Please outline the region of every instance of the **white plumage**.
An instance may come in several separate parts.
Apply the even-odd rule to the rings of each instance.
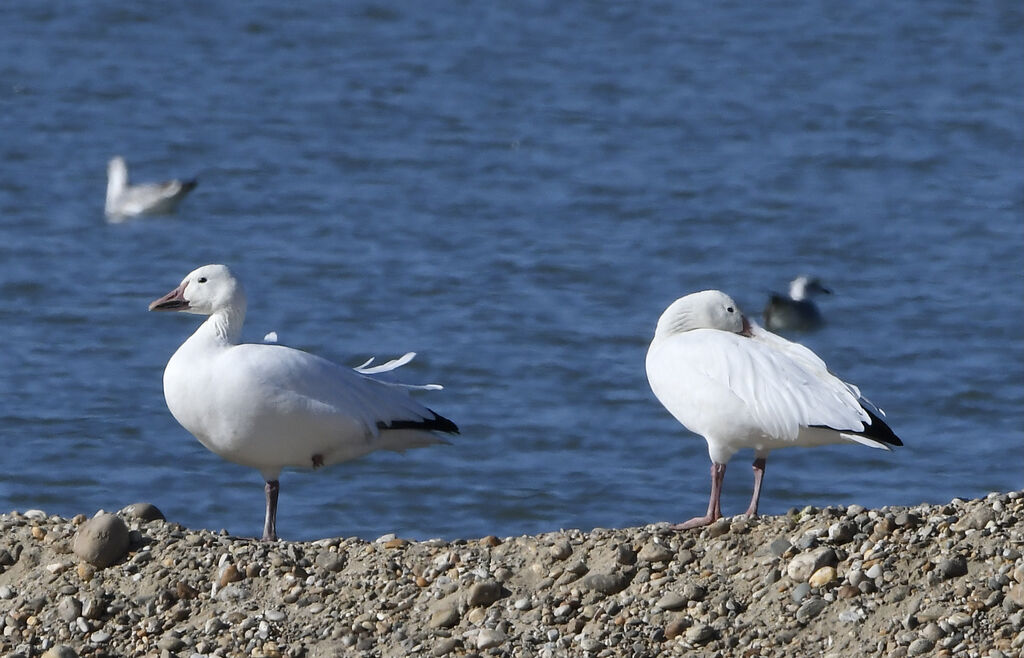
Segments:
[[[755,489],[747,514],[756,514],[765,460],[771,450],[789,446],[815,446],[849,441],[884,449],[903,443],[881,419],[884,414],[861,395],[858,389],[831,374],[822,360],[806,347],[783,339],[748,320],[732,299],[720,291],[697,292],[677,300],[661,315],[646,360],[647,377],[657,398],[681,424],[706,439],[712,463],[712,494],[707,515],[690,520],[679,527],[699,527],[720,518],[720,490],[726,464],[739,449],[754,448]]]
[[[441,442],[435,432],[458,433],[456,425],[410,398],[408,388],[436,389],[438,385],[412,386],[381,381],[372,375],[393,370],[413,359],[413,353],[370,369],[369,362],[357,369],[343,367],[301,350],[273,344],[239,344],[247,301],[241,285],[224,265],[208,265],[191,272],[176,289],[150,304],[150,310],[176,310],[210,316],[177,350],[164,369],[164,396],[172,415],[208,449],[230,461],[258,469],[267,482],[267,513],[263,539],[276,539],[276,509],[279,474],[284,467],[314,468],[354,459],[379,449],[402,451]]]
[[[174,211],[180,202],[198,183],[194,180],[182,181],[176,179],[157,183],[129,184],[127,165],[121,156],[116,156],[108,162],[108,181],[105,204],[105,213],[108,219],[115,222],[131,217],[142,215],[166,214]]]

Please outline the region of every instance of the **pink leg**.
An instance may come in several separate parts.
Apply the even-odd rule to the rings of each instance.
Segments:
[[[749,508],[746,513],[749,516],[756,516],[757,512],[766,463],[766,458],[761,457],[755,459],[752,466],[754,473],[754,486],[753,493]]]
[[[265,526],[262,541],[277,541],[276,528],[276,519],[279,491],[279,481],[275,479],[271,481],[267,481],[265,486],[266,500],[266,507]]]
[[[711,494],[706,515],[701,517],[696,517],[683,523],[672,526],[673,529],[680,530],[701,527],[709,525],[718,519],[722,517],[720,505],[720,501],[722,485],[726,468],[726,464],[720,464],[712,461],[711,470]]]

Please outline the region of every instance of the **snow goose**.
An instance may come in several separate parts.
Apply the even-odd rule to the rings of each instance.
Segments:
[[[735,452],[747,448],[755,449],[753,495],[746,514],[756,515],[767,456],[771,450],[789,446],[812,446],[848,442],[889,450],[889,446],[899,446],[903,444],[882,419],[883,413],[860,394],[858,388],[833,376],[820,358],[804,346],[783,339],[748,320],[729,296],[717,290],[692,293],[673,302],[660,317],[646,359],[647,378],[656,397],[682,425],[706,439],[711,460],[711,494],[707,513],[674,527],[681,529],[705,526],[721,517],[720,498],[726,465]]]
[[[824,320],[813,298],[817,294],[831,294],[830,290],[822,285],[819,279],[802,275],[797,277],[791,282],[788,296],[772,293],[763,313],[766,328],[775,331],[808,331],[818,329],[824,324]]]
[[[197,184],[196,180],[181,181],[176,179],[164,182],[130,185],[125,160],[120,156],[115,156],[108,162],[108,180],[105,205],[105,215],[112,221],[119,221],[129,217],[141,215],[166,214],[174,211],[178,204]]]
[[[376,450],[399,451],[444,442],[436,433],[458,434],[457,425],[410,398],[408,389],[440,389],[438,385],[413,386],[382,381],[374,375],[394,370],[412,359],[413,353],[372,368],[369,361],[355,371],[303,351],[275,344],[239,343],[247,301],[242,286],[225,265],[205,265],[188,274],[177,288],[149,304],[150,311],[182,311],[209,316],[169,359],[163,375],[165,401],[176,420],[210,450],[228,461],[258,469],[266,482],[266,512],[263,540],[275,540],[279,475],[284,467],[317,468],[358,458]]]

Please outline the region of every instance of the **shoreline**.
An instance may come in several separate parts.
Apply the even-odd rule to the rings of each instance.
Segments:
[[[176,525],[145,504],[130,506],[113,516],[61,518],[36,511],[0,515],[0,653],[10,656],[297,656],[640,656],[701,654],[731,656],[870,656],[961,655],[996,658],[1021,655],[1024,639],[1024,492],[1007,492],[980,499],[869,510],[859,506],[810,508],[782,516],[730,517],[699,531],[673,531],[664,523],[626,529],[569,530],[505,538],[411,541],[387,535],[372,542],[356,538],[267,543]]]

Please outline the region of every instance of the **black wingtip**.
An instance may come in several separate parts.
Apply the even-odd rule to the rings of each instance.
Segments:
[[[870,424],[865,427],[863,431],[858,433],[863,436],[889,445],[900,446],[904,445],[901,440],[884,421],[869,408],[863,407],[870,419]]]
[[[198,184],[198,179],[191,179],[182,182],[181,184],[183,191],[188,192],[195,188]]]
[[[830,430],[847,434],[851,434],[863,437],[879,443],[895,446],[904,446],[901,440],[884,421],[867,406],[862,405],[862,409],[869,415],[870,422],[860,431],[845,430],[823,425],[815,425],[811,427]]]
[[[427,431],[433,431],[454,434],[460,434],[459,429],[457,425],[449,419],[438,414],[432,410],[428,409],[433,416],[432,418],[417,420],[395,420],[388,422],[379,421],[377,425],[380,430],[405,430],[409,429]]]

